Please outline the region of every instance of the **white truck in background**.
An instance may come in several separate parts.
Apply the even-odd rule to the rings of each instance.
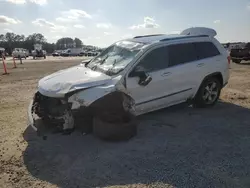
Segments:
[[[33,59],[36,59],[38,57],[44,57],[45,60],[46,58],[46,51],[44,50],[42,50],[42,44],[35,44],[34,46],[34,50],[32,52]]]
[[[83,49],[81,48],[71,48],[64,50],[61,54],[61,56],[77,56],[81,54],[82,51],[83,53]]]

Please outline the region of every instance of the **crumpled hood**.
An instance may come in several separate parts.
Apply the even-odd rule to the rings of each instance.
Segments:
[[[74,66],[74,67],[59,71],[52,74],[43,78],[39,81],[38,87],[38,91],[42,94],[49,97],[63,97],[66,93],[80,89],[84,89],[97,86],[103,85],[113,81],[112,80],[111,77],[106,75],[102,73],[93,71],[81,64],[82,65]]]

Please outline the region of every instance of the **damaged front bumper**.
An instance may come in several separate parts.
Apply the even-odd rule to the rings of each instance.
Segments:
[[[85,127],[92,126],[92,118],[96,116],[101,118],[106,121],[123,121],[123,118],[129,114],[133,117],[135,114],[134,101],[131,97],[127,95],[122,92],[117,91],[108,94],[93,102],[91,105],[87,106],[80,104],[78,105],[80,106],[74,105],[79,102],[78,97],[62,98],[54,98],[45,96],[38,92],[36,92],[28,107],[28,125],[32,127],[36,131],[38,135],[43,135],[49,131],[56,132],[66,132],[75,129],[76,126],[81,126],[81,128]],[[109,105],[112,101],[113,105]]]
[[[35,101],[31,100],[29,105],[28,108],[28,126],[30,126],[36,131],[39,129],[35,126],[35,122],[33,116],[33,104],[34,102]]]
[[[74,127],[74,119],[68,103],[62,100],[62,99],[51,98],[41,95],[38,91],[34,96],[33,100],[31,100],[29,105],[28,108],[28,125],[32,127],[35,131],[40,132],[46,131],[45,129],[49,128],[50,129],[56,129],[53,131],[63,131],[69,129],[73,129]]]

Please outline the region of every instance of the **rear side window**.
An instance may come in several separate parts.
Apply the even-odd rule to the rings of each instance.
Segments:
[[[167,68],[168,66],[168,58],[167,47],[161,47],[156,49],[155,49],[148,53],[141,61],[136,67],[137,70],[139,70],[147,72],[155,71]]]
[[[192,43],[185,43],[183,44],[171,45],[167,48],[169,48],[169,67],[173,66],[190,62],[195,61],[198,59],[194,44]]]
[[[197,42],[199,43],[195,43],[195,45],[199,59],[203,59],[213,57],[219,55],[220,53],[214,44],[210,42]]]

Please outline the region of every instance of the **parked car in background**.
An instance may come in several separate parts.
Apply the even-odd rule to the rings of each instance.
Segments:
[[[82,51],[83,52],[80,52],[78,56],[85,56],[86,53]]]
[[[12,56],[15,58],[25,58],[26,60],[27,54],[27,53],[25,49],[21,48],[14,48],[13,53],[12,51]]]
[[[0,60],[1,60],[3,59],[1,58],[6,59],[6,55],[5,48],[0,47]]]
[[[52,56],[57,57],[55,56],[60,56],[61,55],[61,51],[59,50],[55,50],[52,54]]]
[[[118,124],[114,121],[120,121],[128,113],[136,115],[143,114],[187,101],[191,102],[196,107],[211,107],[216,103],[220,95],[221,89],[228,83],[229,77],[229,69],[230,59],[226,51],[220,43],[214,38],[217,33],[213,29],[196,27],[184,30],[180,35],[153,35],[139,36],[129,39],[117,42],[110,46],[96,57],[77,66],[66,69],[45,77],[38,82],[38,89],[29,107],[28,114],[30,124],[36,130],[38,129],[34,123],[34,117],[39,116],[42,120],[51,121],[63,130],[74,129],[74,118],[78,116],[89,118],[93,118],[93,126],[94,134],[98,134],[105,129],[105,125],[114,124],[117,128]],[[124,132],[131,127],[127,126],[130,120],[125,118],[123,121]]]
[[[230,56],[233,62],[238,63],[242,63],[240,62],[244,60],[246,61],[250,60],[250,43],[246,43],[239,45],[237,47],[237,45],[232,48],[230,54]]]
[[[87,51],[86,53],[85,51],[85,56],[97,56],[98,54],[98,52],[96,51]]]

